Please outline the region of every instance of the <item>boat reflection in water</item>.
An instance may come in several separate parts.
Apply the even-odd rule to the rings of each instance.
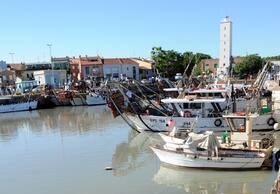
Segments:
[[[8,113],[1,115],[0,120],[1,124],[0,131],[0,141],[8,141],[12,140],[22,133],[29,132],[33,134],[58,133],[64,135],[82,134],[87,132],[94,131],[101,131],[111,126],[117,126],[119,121],[118,119],[112,119],[109,123],[107,118],[111,118],[111,114],[106,106],[86,107],[60,107],[53,109],[45,109],[33,111],[19,112],[12,113]]]
[[[214,194],[218,193],[235,194],[239,193],[246,194],[256,194],[269,193],[270,189],[269,184],[269,180],[271,176],[271,171],[227,171],[203,170],[188,168],[177,167],[173,167],[162,164],[157,172],[152,179],[157,183],[161,185],[165,185],[178,188],[183,189],[188,193],[193,194]],[[267,188],[264,187],[266,184]]]
[[[116,176],[124,176],[137,169],[144,166],[149,162],[151,161],[154,156],[153,155],[152,151],[149,146],[154,145],[158,143],[161,141],[160,137],[156,134],[147,132],[139,133],[133,130],[131,130],[128,135],[128,137],[127,141],[121,143],[116,145],[115,151],[112,158],[112,166],[114,170],[113,173]]]

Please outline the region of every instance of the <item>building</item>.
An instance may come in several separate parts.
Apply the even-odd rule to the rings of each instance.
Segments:
[[[15,81],[16,83],[20,83],[22,81],[27,81],[34,80],[34,72],[37,71],[51,69],[51,63],[47,63],[41,62],[43,63],[24,63],[8,64],[7,68],[10,70],[11,70],[15,71],[16,79]]]
[[[66,70],[67,74],[70,74],[70,59],[67,55],[66,57],[52,57],[51,60],[52,69],[57,70]]]
[[[142,58],[133,58],[132,60],[138,63],[139,65],[139,73],[140,79],[148,79],[154,76],[153,68],[154,62],[151,60],[146,59]]]
[[[6,70],[7,68],[7,66],[6,61],[0,60],[0,70]]]
[[[218,74],[222,74],[227,75],[231,70],[231,65],[230,67],[231,62],[232,50],[232,23],[227,15],[220,23],[220,44],[219,61]]]
[[[16,78],[15,71],[9,70],[3,70],[1,71],[0,69],[0,85],[1,87],[6,86],[16,85],[15,84],[15,80]]]
[[[34,71],[34,80],[36,80],[39,85],[47,85],[45,84],[52,86],[52,87],[57,88],[64,86],[64,85],[67,81],[66,72],[66,70],[37,70],[39,71]]]
[[[219,59],[202,59],[200,63],[201,71],[206,73],[207,74],[211,73],[216,74],[217,74],[219,67]],[[234,68],[236,64],[242,61],[243,59],[243,57],[238,56],[236,57],[232,57],[231,61],[232,65],[232,68]]]
[[[270,77],[270,79],[279,80],[280,80],[280,60],[273,60],[275,61],[270,61],[272,64],[272,69]]]
[[[102,58],[98,56],[94,57],[88,57],[87,55],[84,57],[78,56],[80,57],[76,58],[74,57],[70,59],[70,67],[71,67],[70,71],[72,80],[79,80],[92,79],[103,78],[103,71],[102,67],[103,65]]]
[[[139,63],[129,58],[103,58],[103,71],[104,77],[105,79],[114,80],[118,80],[126,78],[130,78],[134,79],[139,80]]]
[[[219,59],[203,59],[203,61],[202,59],[200,63],[201,67],[201,71],[206,73],[207,74],[214,73],[214,75],[217,71],[219,62]]]
[[[125,77],[131,78],[139,80],[139,64],[135,61],[129,58],[102,58],[98,56],[90,57],[86,55],[84,58],[80,56],[76,58],[70,58],[70,71],[72,80],[94,80],[98,82],[106,78],[110,80],[114,79],[117,80],[121,79]]]

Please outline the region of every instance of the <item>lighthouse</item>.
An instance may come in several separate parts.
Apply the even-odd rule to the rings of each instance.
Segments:
[[[220,43],[219,62],[218,71],[218,75],[224,75],[226,76],[230,74],[231,68],[232,48],[232,22],[231,22],[229,17],[227,15],[220,23]]]

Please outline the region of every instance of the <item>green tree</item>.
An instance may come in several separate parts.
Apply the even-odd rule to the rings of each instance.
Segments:
[[[186,74],[189,75],[191,74],[193,67],[197,64],[199,64],[202,59],[207,59],[211,58],[211,56],[206,54],[201,53],[197,53],[195,54],[192,52],[188,52],[180,53],[176,51],[172,50],[164,50],[160,47],[153,47],[151,52],[151,56],[155,63],[156,68],[163,76],[168,77],[173,77],[177,72],[183,73],[186,67],[188,66],[188,68]]]
[[[241,62],[237,63],[236,67],[235,68],[235,73],[241,75],[250,74],[254,74],[258,73],[261,68],[262,68],[264,61],[260,56],[256,54],[252,54],[245,57]]]
[[[196,64],[193,69],[192,72],[193,75],[197,76],[202,74],[201,66],[198,64]]]
[[[272,56],[266,57],[263,59],[267,61],[272,60],[280,60],[280,55],[276,55],[278,56]]]

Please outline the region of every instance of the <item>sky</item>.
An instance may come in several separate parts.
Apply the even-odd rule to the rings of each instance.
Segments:
[[[181,52],[189,51],[206,53],[215,58],[219,56],[219,23],[225,16],[229,16],[233,23],[233,56],[240,56],[257,53],[262,56],[280,55],[280,0],[173,0],[2,0],[0,4],[0,59],[8,62],[36,62],[49,60],[50,54],[47,44],[51,44],[51,56],[77,56],[81,55],[109,57],[150,57],[151,47],[160,46],[164,49],[171,49]]]

